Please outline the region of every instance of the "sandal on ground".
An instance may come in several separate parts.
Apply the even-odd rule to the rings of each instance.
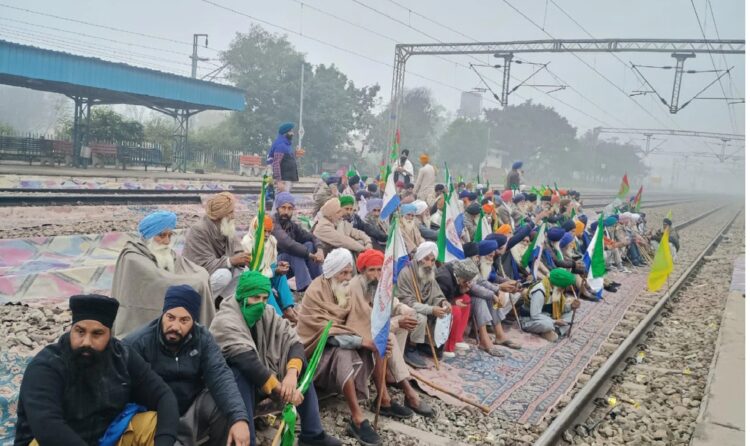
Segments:
[[[496,341],[495,340],[494,345],[502,346],[511,349],[519,350],[523,347],[520,344],[516,343],[509,339],[504,340],[500,342]]]
[[[490,348],[486,349],[480,346],[479,349],[480,350],[489,354],[489,355],[494,356],[500,358],[504,358],[505,354],[500,351],[496,349]]]

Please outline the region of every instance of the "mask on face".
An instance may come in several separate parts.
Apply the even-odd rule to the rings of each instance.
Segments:
[[[246,323],[247,323],[248,327],[253,327],[262,317],[265,309],[266,303],[262,301],[257,303],[248,305],[246,299],[241,308],[242,313]]]
[[[287,134],[285,135],[288,140],[291,141],[293,140],[293,134]]]

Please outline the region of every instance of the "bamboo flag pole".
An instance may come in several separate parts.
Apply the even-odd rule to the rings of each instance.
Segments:
[[[438,360],[429,324],[427,324],[426,331],[434,362],[437,370],[440,369]],[[422,304],[422,299],[421,295],[416,278],[415,267],[417,266],[411,265],[410,267],[412,275],[412,280],[415,290],[417,301]]]

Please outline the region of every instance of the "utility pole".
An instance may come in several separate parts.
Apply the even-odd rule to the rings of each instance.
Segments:
[[[208,44],[208,34],[193,34],[193,51],[190,57],[192,60],[192,71],[191,77],[195,79],[197,76],[197,67],[198,61],[208,61],[208,58],[198,58],[198,41],[201,36],[205,39],[205,48]]]
[[[302,149],[302,141],[305,133],[302,121],[303,112],[304,96],[304,84],[305,64],[303,60],[301,70],[300,96],[299,118],[298,145],[298,149]]]
[[[679,110],[679,98],[684,70],[684,65],[686,58],[695,58],[695,53],[673,53],[672,57],[676,59],[675,72],[671,101],[669,108],[671,114],[676,114]]]

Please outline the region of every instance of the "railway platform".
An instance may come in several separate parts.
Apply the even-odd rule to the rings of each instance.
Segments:
[[[745,444],[745,403],[743,397],[745,393],[745,309],[744,258],[739,258],[736,263],[712,366],[708,381],[708,387],[700,410],[691,446],[708,446],[712,445],[733,446]]]

